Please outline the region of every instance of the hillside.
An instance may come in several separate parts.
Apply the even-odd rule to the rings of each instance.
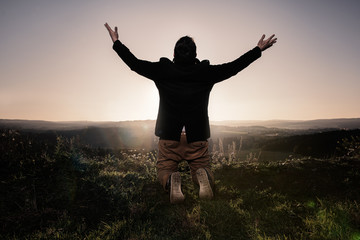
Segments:
[[[43,138],[35,139],[36,135],[31,135],[12,130],[0,130],[0,177],[0,238],[12,240],[63,239],[85,240],[102,239],[171,239],[189,239],[286,240],[290,239],[305,240],[336,240],[341,239],[360,240],[359,190],[360,185],[359,145],[354,155],[322,160],[312,158],[292,159],[266,163],[255,160],[241,161],[236,158],[231,161],[220,155],[212,155],[212,164],[216,179],[215,198],[209,202],[199,200],[197,187],[192,184],[186,163],[180,165],[183,191],[186,197],[184,204],[170,205],[168,194],[164,192],[156,178],[156,152],[122,151],[111,152],[104,149],[94,149],[66,137],[56,137],[54,144]]]
[[[209,141],[210,150],[215,151],[221,147],[226,155],[230,152],[241,152],[246,159],[247,154],[253,153],[262,154],[263,159],[267,160],[266,152],[277,157],[282,156],[281,158],[294,154],[306,156],[325,158],[337,155],[337,148],[344,138],[360,137],[360,130],[358,129],[331,128],[327,129],[318,128],[306,129],[298,129],[278,128],[259,126],[235,126],[211,125],[211,137]],[[45,141],[54,143],[59,135],[69,138],[75,138],[80,143],[89,147],[117,150],[122,149],[134,149],[150,151],[156,149],[158,139],[154,134],[155,121],[150,120],[146,121],[102,122],[55,122],[35,121],[13,120],[0,120],[0,129],[9,129],[18,130],[21,134],[30,136],[41,142]],[[333,120],[333,126],[344,126],[350,122],[356,122],[356,119],[349,121]]]

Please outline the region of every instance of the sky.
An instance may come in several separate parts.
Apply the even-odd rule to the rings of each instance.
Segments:
[[[158,61],[162,56],[172,59],[175,42],[185,34],[193,37],[197,45],[197,55],[200,60],[209,59],[211,64],[220,64],[234,60],[255,46],[262,35],[276,34],[278,41],[273,47],[263,52],[262,57],[232,78],[215,85],[210,95],[209,116],[211,121],[230,120],[304,120],[338,118],[360,118],[360,112],[360,64],[360,14],[360,0],[301,0],[180,0],[111,0],[66,0],[62,1],[48,0],[0,0],[0,119],[18,119],[60,121],[116,121],[156,119],[159,97],[154,82],[138,75],[130,70],[112,49],[112,42],[103,24],[107,21],[111,27],[117,26],[120,40],[140,59]]]

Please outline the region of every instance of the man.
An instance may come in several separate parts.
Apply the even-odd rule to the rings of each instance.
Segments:
[[[199,185],[199,199],[213,199],[213,190],[214,178],[209,165],[210,159],[207,140],[210,136],[210,129],[208,115],[208,104],[210,92],[214,84],[230,78],[246,67],[261,56],[261,52],[273,45],[277,40],[273,35],[264,41],[265,35],[261,37],[256,47],[246,53],[234,61],[219,65],[212,65],[206,60],[200,62],[196,57],[196,46],[192,38],[186,36],[179,39],[175,46],[173,61],[163,57],[157,62],[152,62],[141,60],[135,57],[124,44],[119,41],[117,26],[113,31],[107,23],[105,25],[113,42],[113,48],[124,62],[135,72],[154,81],[159,93],[160,101],[155,130],[155,134],[160,137],[157,167],[158,179],[166,191],[170,191],[170,203],[178,203],[184,201],[184,196],[181,190],[181,181],[180,174],[177,170],[179,162],[186,160],[189,164],[193,181]]]

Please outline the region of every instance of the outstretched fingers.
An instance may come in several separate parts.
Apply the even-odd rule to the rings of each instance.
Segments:
[[[116,25],[113,31],[110,26],[109,27],[108,23],[106,23],[104,24],[107,29],[109,32],[109,33],[113,32],[117,34],[118,32],[118,27],[117,29]]]
[[[269,40],[271,40],[275,35],[276,34],[272,34],[268,39]]]
[[[108,31],[111,31],[112,30],[110,26],[109,27],[108,23],[106,23],[104,24]]]
[[[265,34],[263,34],[260,40],[261,41],[263,41],[265,37]]]
[[[266,44],[272,44],[276,42],[277,38],[273,38],[275,37],[275,34],[272,34],[269,38],[264,41]]]
[[[270,44],[272,45],[272,44],[276,42],[277,38],[273,38],[275,39],[272,38],[276,35],[274,34],[270,36],[266,41]]]
[[[275,42],[276,44],[277,38],[273,38],[275,37],[275,34],[272,34],[269,38],[265,39],[265,35],[264,33],[259,41],[257,46],[263,51],[268,48],[272,46]]]
[[[111,29],[111,27],[107,24],[109,23],[106,23],[104,24],[109,33],[110,36],[113,42],[116,42],[114,41],[118,40],[119,35],[118,34],[118,29],[115,25],[115,31]]]
[[[263,44],[265,36],[265,35],[264,33],[258,42],[258,46],[259,45]]]

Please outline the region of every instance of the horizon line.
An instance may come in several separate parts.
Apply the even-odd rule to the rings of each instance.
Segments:
[[[138,119],[116,120],[51,120],[31,119],[9,118],[0,118],[0,121],[31,121],[52,122],[58,123],[75,122],[126,122],[145,121],[156,121],[156,119]],[[325,118],[303,119],[274,119],[258,120],[254,119],[250,120],[240,119],[218,120],[208,120],[211,122],[256,122],[277,121],[308,121],[329,120],[343,120],[360,119],[360,115],[359,117],[345,117]]]

